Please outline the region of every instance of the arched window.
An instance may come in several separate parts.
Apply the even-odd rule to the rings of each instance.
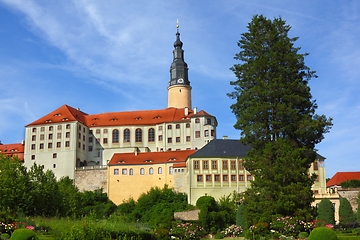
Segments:
[[[209,118],[207,118],[207,124],[211,124],[211,119]]]
[[[169,168],[169,174],[172,175],[173,173],[173,167],[171,165]]]
[[[162,174],[162,167],[159,167],[158,170],[158,174]]]
[[[139,128],[137,128],[135,132],[135,141],[138,142],[142,142],[142,130]]]
[[[130,142],[130,130],[129,129],[125,129],[123,135],[124,135],[123,140],[124,138],[124,142]]]
[[[148,131],[148,141],[150,142],[154,142],[155,140],[155,132],[154,128],[150,128]]]
[[[112,142],[114,143],[118,143],[119,141],[119,131],[116,129],[112,131]]]
[[[152,175],[153,175],[154,171],[152,167],[149,169],[149,174]]]
[[[198,118],[196,118],[195,121],[195,123],[200,123],[200,119]]]
[[[133,175],[134,173],[133,169],[131,167],[129,170],[129,175]]]
[[[144,175],[145,173],[145,172],[144,168],[141,168],[140,171],[140,175]]]

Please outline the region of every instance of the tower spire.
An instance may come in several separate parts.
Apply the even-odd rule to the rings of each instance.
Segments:
[[[173,61],[170,68],[170,79],[168,83],[168,107],[173,107],[182,108],[186,107],[191,108],[191,89],[190,82],[188,79],[188,68],[187,64],[184,60],[184,51],[182,48],[183,44],[180,39],[179,24],[177,18],[176,25],[176,39],[174,43],[173,57]]]

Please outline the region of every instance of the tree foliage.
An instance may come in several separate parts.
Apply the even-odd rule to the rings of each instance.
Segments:
[[[356,179],[352,180],[349,180],[341,183],[341,187],[344,188],[360,188],[360,180],[355,180]]]
[[[287,35],[291,28],[281,17],[270,20],[261,15],[256,15],[248,25],[248,31],[242,34],[238,44],[241,50],[235,56],[235,60],[240,60],[241,64],[235,64],[231,69],[235,74],[238,80],[230,82],[235,91],[227,95],[237,101],[230,107],[238,119],[234,127],[240,130],[242,142],[253,147],[248,153],[248,157],[243,166],[255,177],[251,188],[246,191],[244,201],[247,207],[246,216],[250,225],[260,222],[271,222],[271,215],[294,216],[304,220],[310,220],[314,215],[314,209],[309,205],[313,200],[313,194],[311,189],[315,176],[308,177],[308,169],[316,157],[315,145],[321,141],[332,126],[331,120],[322,115],[314,114],[318,104],[312,98],[308,84],[311,78],[316,77],[315,72],[305,65],[304,58],[307,54],[297,53],[301,49],[293,46],[298,37],[291,38]]]
[[[317,220],[322,221],[326,224],[335,224],[334,211],[334,207],[332,203],[329,199],[326,198],[322,200],[321,201],[318,205],[317,212]]]
[[[241,227],[243,229],[247,229],[246,216],[245,214],[246,208],[245,204],[240,204],[240,205],[237,210],[236,219],[236,225]]]
[[[339,221],[341,225],[345,225],[354,224],[356,221],[356,217],[352,209],[352,207],[349,201],[345,198],[341,198],[340,202],[339,211]]]

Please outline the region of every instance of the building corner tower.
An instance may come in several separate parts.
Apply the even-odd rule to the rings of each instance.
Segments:
[[[191,91],[192,87],[190,86],[190,82],[188,79],[188,69],[187,64],[184,60],[184,51],[182,48],[183,43],[180,41],[180,37],[179,28],[177,24],[176,42],[175,40],[174,44],[173,57],[173,61],[170,68],[170,80],[168,83],[168,108],[187,108],[192,109],[191,98]]]

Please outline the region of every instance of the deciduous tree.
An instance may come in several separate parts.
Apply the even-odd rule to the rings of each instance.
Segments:
[[[253,147],[249,153],[244,166],[255,178],[250,189],[246,191],[244,202],[247,207],[247,220],[250,225],[260,222],[270,223],[272,215],[295,216],[304,220],[310,220],[314,215],[314,210],[310,204],[313,200],[313,194],[311,187],[316,176],[308,176],[308,169],[316,157],[315,145],[321,141],[332,125],[331,120],[323,115],[314,114],[318,104],[312,98],[308,84],[311,78],[316,77],[315,72],[305,65],[304,58],[307,54],[297,53],[301,48],[293,46],[298,37],[290,38],[288,34],[291,28],[281,17],[270,20],[263,16],[256,15],[248,25],[248,31],[242,34],[238,44],[241,50],[234,57],[242,62],[234,65],[231,69],[238,79],[230,83],[236,90],[228,95],[237,101],[230,106],[237,119],[234,127],[240,130],[242,142]]]

